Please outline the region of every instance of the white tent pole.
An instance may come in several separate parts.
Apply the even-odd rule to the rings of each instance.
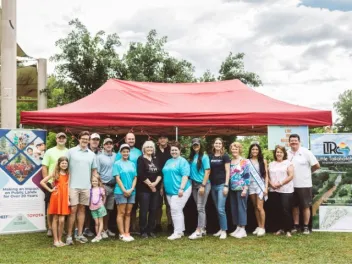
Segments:
[[[178,140],[178,128],[176,125],[175,129],[176,127],[175,131],[176,133],[175,134],[175,138],[177,142]]]
[[[47,93],[42,92],[46,89],[47,85],[47,60],[45,59],[38,59],[38,106],[38,110],[43,110],[47,108]]]
[[[1,46],[1,128],[16,128],[17,92],[17,73],[16,56],[17,52],[16,31],[16,0],[1,0],[2,6],[1,27],[2,31]]]

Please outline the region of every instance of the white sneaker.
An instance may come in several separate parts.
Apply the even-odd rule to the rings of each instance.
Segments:
[[[102,239],[105,239],[109,237],[107,233],[107,231],[103,231],[101,234]]]
[[[240,228],[240,230],[236,233],[234,237],[239,239],[242,238],[247,237],[247,234],[244,228]]]
[[[135,239],[131,236],[122,236],[122,241],[127,242],[135,241],[133,240]]]
[[[115,237],[116,235],[116,234],[108,229],[109,230],[106,230],[107,235],[111,237]]]
[[[193,234],[189,236],[189,239],[193,240],[197,239],[202,238],[202,232],[194,231],[196,232],[192,233]]]
[[[99,241],[103,239],[102,238],[100,235],[99,237],[97,236],[90,241],[94,243],[97,242],[101,242]]]
[[[202,236],[206,236],[207,234],[207,232],[205,228],[202,228],[201,231]]]
[[[257,234],[258,237],[263,236],[264,236],[266,232],[264,228],[259,228],[259,230]]]
[[[221,234],[219,238],[222,239],[226,239],[227,238],[227,234],[226,231],[221,231]]]
[[[174,233],[166,239],[170,240],[174,240],[182,238],[183,234],[184,233]]]
[[[237,226],[236,230],[228,235],[231,235],[229,236],[235,237],[237,236],[235,236],[241,228],[238,226]]]
[[[213,236],[218,237],[222,234],[222,230],[220,229],[217,233],[213,234]]]
[[[257,227],[252,234],[255,235],[257,235],[259,231],[260,227]]]

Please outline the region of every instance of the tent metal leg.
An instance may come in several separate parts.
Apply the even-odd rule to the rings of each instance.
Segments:
[[[175,140],[178,141],[178,128],[176,125],[175,130]]]

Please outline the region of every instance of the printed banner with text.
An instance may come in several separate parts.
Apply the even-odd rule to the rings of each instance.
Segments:
[[[347,231],[352,232],[352,155],[351,151],[352,145],[352,134],[342,133],[337,134],[311,134],[310,137],[311,150],[320,163],[321,169],[315,172],[312,177],[313,183],[313,203],[312,207],[313,229],[325,231]]]
[[[289,148],[288,140],[290,135],[293,134],[298,134],[300,137],[301,145],[304,147],[309,148],[309,131],[308,126],[268,126],[268,146],[269,150],[274,150],[276,145],[280,145]]]
[[[42,178],[41,169],[41,163],[45,150],[46,131],[42,130],[12,129],[14,130],[4,129],[0,129],[0,234],[42,231],[46,229],[45,224],[45,212],[44,193],[40,187],[40,182]]]

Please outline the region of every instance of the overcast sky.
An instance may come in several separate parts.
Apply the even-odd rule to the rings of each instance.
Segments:
[[[56,52],[55,41],[69,33],[68,21],[77,17],[94,33],[102,29],[109,33],[118,33],[123,44],[127,45],[130,41],[143,41],[149,30],[156,29],[159,34],[169,36],[166,48],[172,55],[189,60],[196,68],[196,74],[200,76],[207,68],[216,74],[221,63],[231,50],[234,53],[245,52],[245,68],[258,74],[264,83],[257,91],[278,99],[295,104],[321,109],[333,110],[333,105],[340,93],[351,88],[352,78],[352,0],[179,0],[175,1],[155,0],[131,0],[127,1],[105,0],[62,0],[58,1],[38,0],[17,0],[17,34],[18,42],[26,53],[35,58],[48,58]],[[54,66],[49,61],[49,73],[53,71]]]

